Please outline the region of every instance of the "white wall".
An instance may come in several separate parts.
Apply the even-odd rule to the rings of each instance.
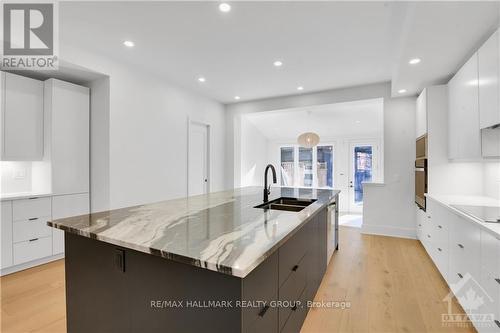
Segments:
[[[268,163],[267,157],[268,155],[268,139],[249,121],[242,118],[241,129],[242,134],[241,139],[241,186],[263,186],[264,182],[264,170]],[[275,163],[274,167],[278,167]]]
[[[384,233],[390,235],[403,235],[415,238],[414,189],[414,174],[415,140],[414,136],[415,122],[415,98],[411,97],[394,99],[390,97],[390,83],[380,83],[369,85],[298,95],[266,99],[257,101],[233,104],[226,106],[226,127],[227,187],[238,187],[241,183],[239,172],[241,158],[239,149],[241,137],[241,116],[248,113],[278,110],[296,107],[318,105],[352,101],[375,98],[384,98],[384,175],[386,186],[374,186],[366,191],[364,201],[365,206],[363,231],[369,233]]]
[[[383,185],[364,185],[363,232],[368,233],[412,238],[416,237],[415,226],[414,180],[415,140],[415,98],[410,97],[402,98],[394,98],[386,97],[384,101],[384,155],[385,177]]]
[[[66,61],[109,76],[109,169],[105,171],[107,163],[102,163],[100,167],[92,168],[93,176],[106,181],[106,172],[109,172],[109,207],[115,208],[185,196],[187,191],[187,123],[189,117],[193,120],[209,123],[212,130],[211,165],[211,189],[215,191],[224,189],[225,173],[225,154],[224,150],[225,128],[225,114],[223,105],[174,85],[153,73],[147,73],[131,65],[123,64],[116,60],[88,53],[61,40],[60,47],[60,57]],[[99,208],[107,203],[92,202]],[[106,188],[98,190],[106,197]]]

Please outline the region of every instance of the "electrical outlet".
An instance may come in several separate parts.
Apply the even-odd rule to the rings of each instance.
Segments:
[[[16,168],[14,171],[13,178],[19,180],[25,179],[27,173],[26,168],[22,168],[22,167],[20,168]]]

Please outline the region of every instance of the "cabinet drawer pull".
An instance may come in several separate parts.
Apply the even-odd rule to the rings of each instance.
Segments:
[[[461,278],[462,280],[463,276],[463,275],[459,273],[456,274],[460,277],[458,278]]]
[[[500,321],[496,320],[494,320],[495,324],[500,328]]]
[[[28,200],[34,200],[40,198],[38,197],[29,197]]]
[[[429,219],[431,219],[431,216],[429,215],[426,217]]]
[[[423,225],[419,224],[417,225],[420,227]]]
[[[440,225],[437,226],[439,227],[437,228],[442,229],[442,226]]]
[[[292,311],[296,311],[297,310],[297,306],[295,303],[294,305],[291,309]]]
[[[298,271],[296,270],[300,267],[297,265],[296,265],[294,267],[293,265],[292,271]]]
[[[459,248],[464,249],[464,246],[463,245],[459,243],[460,244],[457,244]]]
[[[500,279],[499,278],[495,278],[495,280],[499,285],[500,283]]]
[[[440,248],[438,248],[438,251],[442,252],[442,249]]]
[[[428,234],[427,237],[430,238],[432,237]]]
[[[269,305],[265,305],[258,314],[258,316],[263,317],[268,310],[270,306]]]
[[[34,221],[39,219],[35,217],[36,218],[31,218],[27,219],[30,221]]]
[[[33,242],[38,240],[38,238],[32,238],[34,239],[30,239],[29,242]]]

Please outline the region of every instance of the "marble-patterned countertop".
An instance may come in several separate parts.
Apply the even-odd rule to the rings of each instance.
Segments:
[[[496,237],[500,237],[500,223],[487,223],[479,219],[469,215],[454,207],[451,205],[459,205],[482,206],[491,206],[496,207],[500,206],[500,200],[495,199],[490,197],[480,196],[456,195],[452,195],[430,194],[429,193],[425,196],[433,200],[452,211],[456,214],[468,220],[482,228],[482,229],[490,232],[496,236]]]
[[[334,190],[283,188],[275,187],[271,189],[270,200],[280,197],[308,198],[318,200],[299,212],[257,209],[253,207],[262,203],[262,187],[247,187],[238,189],[130,207],[51,221],[47,225],[72,233],[131,249],[242,278],[247,275],[286,241],[302,226],[321,209],[330,203],[340,191]]]

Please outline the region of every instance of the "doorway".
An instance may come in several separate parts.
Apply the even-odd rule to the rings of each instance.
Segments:
[[[210,191],[210,180],[209,176],[210,172],[210,125],[198,122],[190,121],[188,123],[189,128],[188,133],[188,185],[187,192],[188,196],[192,196],[196,195],[205,194]]]
[[[363,142],[350,143],[349,147],[349,159],[350,163],[349,168],[349,212],[362,214],[363,205],[363,183],[375,181],[378,177],[378,173],[379,145],[377,141],[367,141]]]

